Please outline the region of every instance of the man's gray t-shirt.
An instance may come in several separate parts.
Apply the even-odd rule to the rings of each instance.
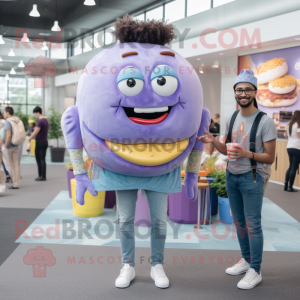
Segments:
[[[4,126],[3,140],[3,144],[5,144],[6,138],[6,130],[11,130],[11,134],[12,132],[12,126],[9,120],[6,120]],[[17,147],[17,145],[14,145],[10,142],[7,148],[8,149],[15,147]]]
[[[249,144],[251,129],[255,119],[260,110],[259,109],[251,115],[247,116],[242,116],[240,112],[237,116],[233,126],[232,133],[231,142],[239,143],[240,146],[245,150],[249,151]],[[273,140],[277,138],[276,128],[275,124],[271,118],[265,115],[261,119],[257,131],[256,138],[255,153],[265,153],[263,143]],[[239,158],[234,161],[229,160],[228,169],[232,174],[243,174],[247,173],[251,171],[251,163],[249,158]],[[257,162],[257,170],[264,180],[268,177],[263,167],[262,163]],[[225,134],[227,135],[228,133],[231,116],[227,121]]]

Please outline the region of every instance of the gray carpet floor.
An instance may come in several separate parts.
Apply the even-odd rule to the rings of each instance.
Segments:
[[[104,247],[44,244],[45,249],[51,250],[56,261],[54,265],[46,268],[46,277],[34,277],[33,266],[25,264],[23,260],[28,250],[35,249],[38,244],[21,244],[5,262],[0,269],[0,298],[7,300],[25,299],[38,300],[68,299],[77,300],[87,299],[94,300],[98,299],[113,300],[168,299],[172,300],[183,299],[204,299],[217,300],[222,299],[226,300],[239,299],[247,300],[254,299],[266,299],[279,300],[286,299],[295,300],[299,299],[300,291],[299,279],[300,275],[300,253],[265,252],[262,270],[263,282],[254,289],[250,290],[239,290],[236,285],[243,275],[233,276],[225,274],[225,270],[229,265],[226,261],[227,257],[235,257],[239,256],[239,251],[197,250],[166,249],[164,269],[170,280],[170,287],[166,289],[158,289],[149,275],[151,266],[146,262],[150,254],[149,248],[136,248],[136,277],[129,288],[119,289],[114,286],[114,282],[121,268],[119,263],[120,249],[116,247]],[[199,264],[199,256],[203,256],[204,264]],[[192,263],[192,257],[195,257],[195,264]],[[103,264],[97,263],[98,257]],[[177,263],[173,263],[177,256]]]
[[[120,290],[114,287],[114,282],[121,268],[119,261],[120,254],[120,248],[105,246],[100,247],[88,246],[41,244],[15,244],[14,220],[23,219],[30,224],[36,217],[53,199],[59,191],[67,189],[66,171],[63,166],[49,165],[47,171],[48,182],[35,182],[36,172],[36,165],[25,164],[21,166],[21,188],[17,190],[8,190],[0,199],[0,299],[7,300],[70,299],[74,300],[91,299],[173,299],[249,299],[299,299],[300,291],[300,253],[286,252],[264,252],[262,270],[263,282],[254,289],[249,291],[239,290],[236,286],[242,276],[230,276],[225,274],[225,269],[230,265],[232,258],[237,261],[240,251],[210,250],[165,249],[165,270],[170,280],[170,288],[164,290],[156,288],[150,276],[150,266],[147,261],[150,254],[150,248],[136,248],[136,278],[129,288]],[[284,187],[269,183],[266,196],[300,222],[300,192],[295,194],[282,192]],[[54,266],[47,266],[45,277],[34,277],[33,266],[23,263],[28,250],[35,248],[41,246],[52,251],[55,261]],[[199,257],[203,257],[204,263],[199,264]]]

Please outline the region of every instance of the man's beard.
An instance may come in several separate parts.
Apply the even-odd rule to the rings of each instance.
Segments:
[[[249,98],[251,101],[250,101],[246,104],[241,104],[239,100],[240,100],[239,97],[236,96],[235,98],[237,103],[243,108],[245,108],[249,107],[252,103],[254,101],[255,97]],[[241,98],[244,99],[249,99],[247,98]]]

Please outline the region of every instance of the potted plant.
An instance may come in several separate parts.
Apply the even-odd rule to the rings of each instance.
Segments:
[[[229,201],[226,188],[226,171],[222,171],[218,172],[214,181],[210,186],[214,189],[215,189],[218,196],[219,207],[219,211],[220,219],[222,223],[232,224],[233,222]]]
[[[48,111],[47,114],[47,118],[49,122],[50,128],[49,126],[48,138],[51,139],[56,139],[57,141],[57,147],[50,147],[51,161],[54,162],[64,162],[65,147],[59,147],[59,139],[63,137],[63,133],[61,127],[61,121],[62,115],[56,110],[54,106],[51,106]]]
[[[71,179],[75,178],[75,177],[73,173],[73,167],[72,163],[68,163],[65,167],[67,168],[67,174],[68,186],[69,194],[70,198],[72,198],[71,185]]]

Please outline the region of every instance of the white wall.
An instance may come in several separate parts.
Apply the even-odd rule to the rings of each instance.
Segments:
[[[198,75],[201,82],[203,91],[204,107],[208,109],[211,114],[211,118],[216,113],[220,113],[221,91],[221,81],[222,75],[221,77],[222,72],[217,73],[217,70],[212,70],[211,73],[213,74],[202,74]]]
[[[238,55],[232,55],[234,56],[224,57],[223,60],[222,65],[227,67],[228,72],[222,72],[221,89],[221,101],[220,124],[220,133],[223,134],[225,133],[225,128],[227,120],[233,113],[236,109],[236,101],[234,97],[233,88],[234,80],[237,75],[234,71],[238,64]]]

